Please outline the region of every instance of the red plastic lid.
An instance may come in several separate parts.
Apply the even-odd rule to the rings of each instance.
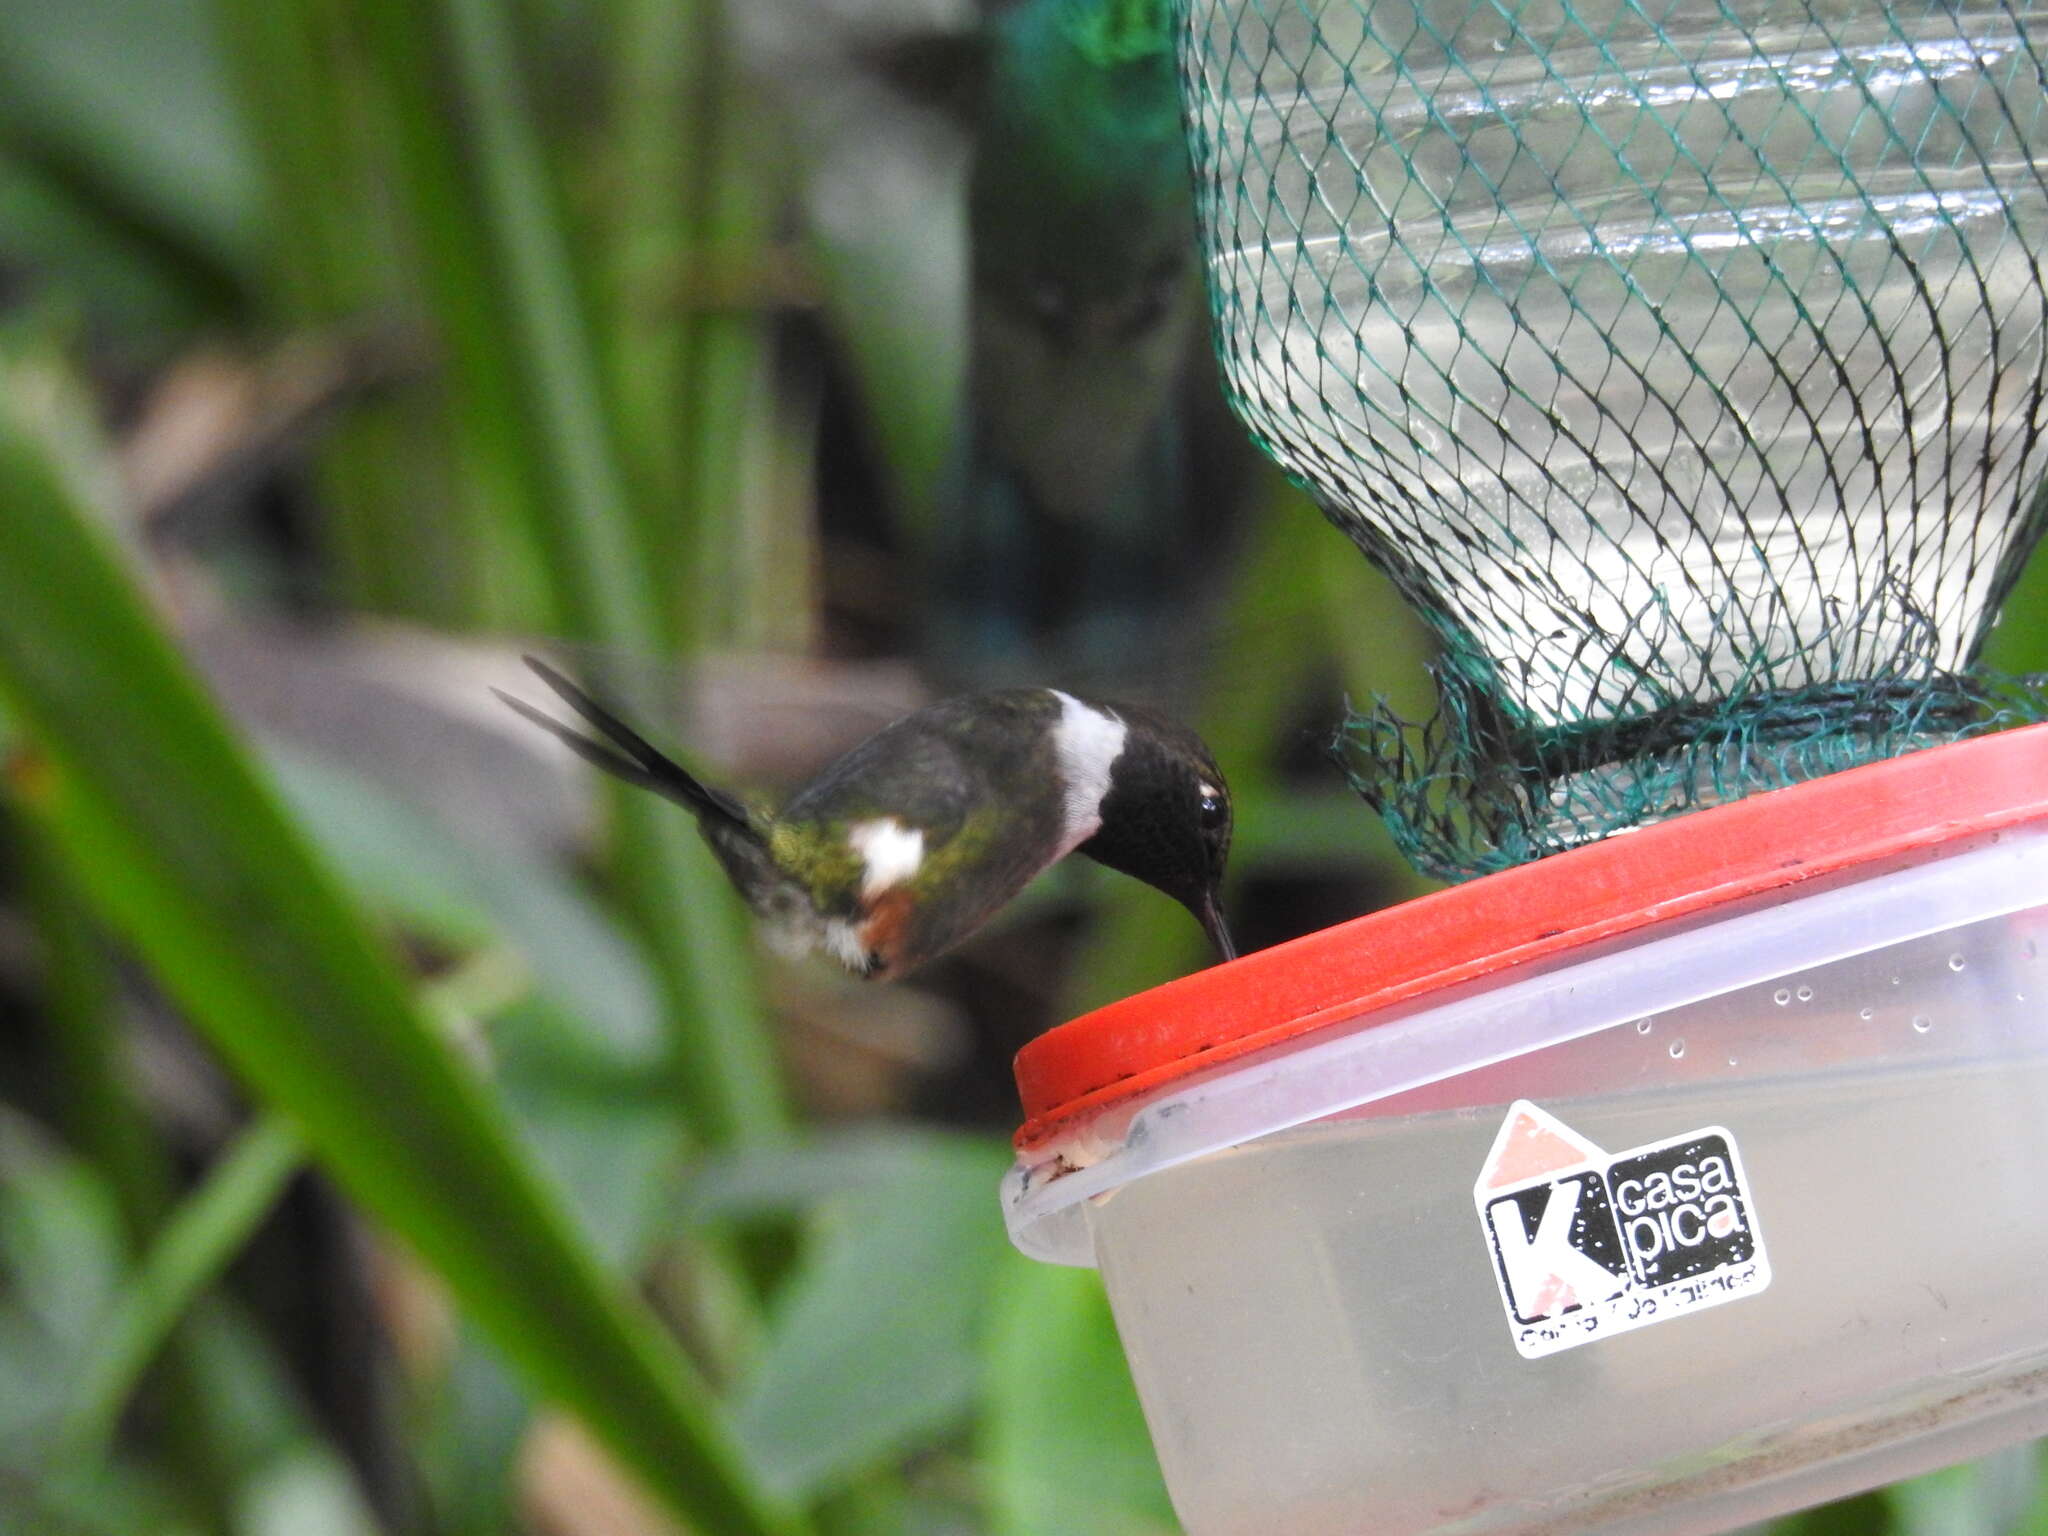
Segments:
[[[1450,987],[1791,885],[1890,861],[2048,816],[2048,725],[2037,725],[1914,753],[1662,822],[1401,904],[1151,989],[1058,1026],[1027,1044],[1015,1058],[1016,1077],[1026,1118],[1015,1144],[1029,1152],[1113,1106],[1191,1074]]]

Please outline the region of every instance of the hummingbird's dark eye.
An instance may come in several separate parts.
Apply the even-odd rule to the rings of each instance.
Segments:
[[[1213,792],[1205,792],[1201,797],[1199,804],[1200,823],[1204,831],[1212,831],[1221,827],[1227,819],[1228,813],[1227,803],[1221,795]]]

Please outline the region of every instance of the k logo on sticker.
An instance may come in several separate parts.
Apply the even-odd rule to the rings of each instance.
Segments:
[[[1490,1235],[1505,1275],[1509,1309],[1519,1323],[1533,1323],[1616,1295],[1627,1285],[1627,1267],[1620,1254],[1616,1226],[1602,1181],[1591,1173],[1560,1178],[1496,1200],[1484,1209]]]
[[[1512,1106],[1475,1186],[1475,1198],[1518,1351],[1533,1358],[1761,1291],[1771,1278],[1733,1140],[1725,1130],[1709,1128],[1612,1156],[1526,1100]]]

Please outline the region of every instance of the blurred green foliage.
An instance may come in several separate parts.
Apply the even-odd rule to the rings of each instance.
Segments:
[[[1033,1024],[1174,975],[1200,958],[1186,916],[1139,888],[1070,871],[1040,887],[951,982],[879,1007],[765,966],[687,823],[645,797],[606,798],[596,859],[578,868],[548,839],[480,835],[335,692],[332,666],[292,694],[329,729],[295,734],[258,708],[230,723],[189,660],[224,623],[267,678],[303,647],[324,666],[383,635],[466,637],[501,657],[545,635],[624,695],[718,654],[870,662],[913,648],[919,563],[963,388],[962,153],[936,115],[862,83],[860,42],[820,54],[834,8],[626,0],[18,0],[0,13],[0,1008],[22,1020],[0,1057],[0,1531],[289,1533],[650,1531],[1135,1536],[1174,1529],[1097,1280],[1012,1253],[996,1212],[1007,1090],[949,1078],[948,1127],[910,1121],[916,1071],[872,1063],[946,1007],[985,1033],[1010,999]],[[1345,689],[1420,703],[1422,643],[1379,579],[1276,481],[1257,480],[1217,593],[1189,593],[1195,627],[1164,656],[1238,788],[1241,883],[1259,886],[1266,941],[1416,888],[1336,781],[1299,768],[1305,731]],[[2029,1452],[1799,1517],[1786,1532],[1981,1533],[2048,1529]],[[2014,597],[2000,660],[2042,666],[2048,609],[2032,583]],[[384,707],[418,689],[414,650],[378,664]],[[516,747],[505,733],[452,803],[476,802]],[[847,1068],[841,1017],[873,1020]],[[995,1076],[1016,1026],[980,1053]]]

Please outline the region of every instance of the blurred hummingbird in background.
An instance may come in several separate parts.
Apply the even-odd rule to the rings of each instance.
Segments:
[[[1189,730],[1146,710],[1086,700],[1051,688],[1008,689],[945,700],[902,718],[843,755],[770,815],[691,775],[566,677],[532,657],[530,668],[598,734],[596,739],[501,691],[501,700],[605,772],[673,799],[693,814],[708,845],[776,947],[792,952],[822,951],[859,977],[898,978],[969,937],[1048,866],[1075,851],[1153,886],[1190,908],[1225,961],[1235,953],[1218,901],[1233,826],[1228,788],[1205,744]]]
[[[1017,0],[989,9],[977,34],[898,48],[892,77],[914,93],[934,79],[961,82],[973,144],[969,174],[970,344],[967,409],[933,530],[934,652],[943,666],[1046,659],[1046,641],[1058,662],[1094,667],[1156,641],[1161,623],[1187,620],[1196,576],[1230,508],[1230,491],[1193,454],[1224,462],[1244,435],[1227,421],[1204,339],[1190,168],[1181,125],[1173,21],[1168,0]],[[1209,412],[1208,430],[1188,430],[1194,410]]]
[[[973,352],[971,390],[982,470],[1009,476],[1039,512],[1098,524],[1123,512],[1141,463],[1161,448],[1158,431],[1200,310],[1193,280],[1195,235],[1188,159],[1181,130],[1171,14],[1166,0],[1025,0],[988,21],[990,50],[969,186]]]

